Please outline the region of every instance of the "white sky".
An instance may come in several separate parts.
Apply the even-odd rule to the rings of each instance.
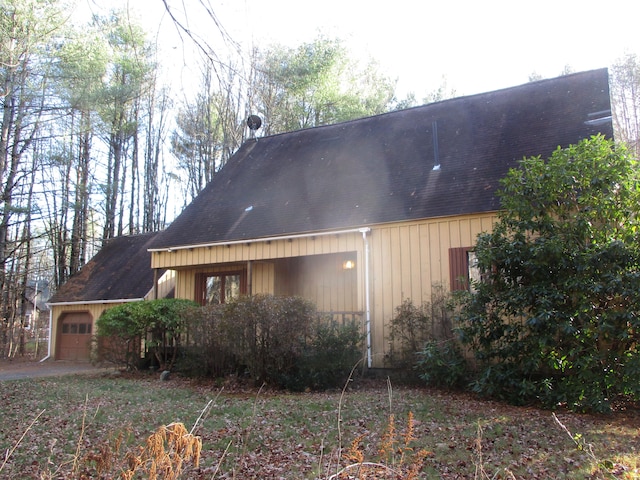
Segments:
[[[283,0],[166,0],[176,16],[205,41],[221,47],[220,57],[225,58],[229,42],[222,42],[218,29],[205,10],[205,6],[210,8],[235,42],[239,42],[246,52],[254,45],[266,47],[275,42],[291,46],[312,41],[320,34],[343,39],[354,55],[362,54],[377,60],[385,74],[398,81],[397,89],[398,99],[413,91],[419,102],[446,82],[447,93],[454,89],[457,96],[475,94],[523,84],[535,72],[545,78],[559,76],[567,65],[574,71],[608,67],[628,53],[640,53],[640,0]],[[152,36],[157,35],[162,66],[173,81],[173,92],[180,97],[182,90],[188,97],[200,79],[199,67],[193,56],[186,60],[184,54],[191,44],[181,39],[167,14],[162,0],[75,0],[78,6],[73,16],[81,22],[90,20],[89,13],[107,14],[109,8],[126,6],[140,17]],[[180,212],[176,195],[175,216]]]
[[[222,4],[243,4],[244,12],[238,8],[238,19],[245,18],[241,25],[246,36],[253,34],[255,39],[269,38],[297,42],[314,38],[318,29],[348,39],[351,44],[377,58],[393,78],[398,78],[400,90],[414,91],[419,98],[439,87],[444,76],[450,88],[454,88],[458,94],[472,94],[525,83],[534,71],[546,77],[558,76],[568,64],[576,71],[608,66],[627,51],[640,52],[640,3],[635,0],[483,0],[368,0],[327,0],[314,2],[282,0],[234,0]],[[234,23],[231,14],[228,21],[221,13],[222,24]]]
[[[275,42],[292,46],[314,40],[321,33],[330,38],[338,37],[344,40],[354,55],[365,54],[379,61],[382,71],[398,81],[399,96],[412,91],[419,100],[439,87],[446,78],[447,90],[454,89],[457,95],[473,94],[526,83],[533,71],[546,78],[559,76],[567,64],[574,72],[609,66],[628,52],[640,53],[640,3],[636,0],[520,0],[325,0],[314,1],[294,0],[166,0],[178,17],[209,42],[221,44],[215,25],[206,13],[203,4],[210,8],[233,39],[248,49],[251,44],[265,46]],[[183,49],[161,0],[78,0],[96,12],[104,13],[103,5],[126,5],[139,12],[149,27],[161,24],[160,37],[170,57]],[[195,66],[171,57],[170,68],[175,70],[181,64],[182,75],[197,75]]]

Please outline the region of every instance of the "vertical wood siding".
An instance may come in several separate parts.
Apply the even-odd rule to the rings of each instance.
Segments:
[[[299,296],[313,300],[320,311],[361,311],[362,307],[358,302],[358,276],[357,269],[343,270],[343,262],[349,259],[357,262],[356,251],[337,254],[327,254],[290,258],[276,259],[269,261],[252,261],[252,293],[257,294],[267,294]],[[194,299],[197,276],[202,273],[213,273],[246,269],[246,264],[231,263],[177,271],[176,297]]]
[[[496,219],[495,215],[478,215],[434,220],[405,224],[393,224],[374,227],[369,238],[371,253],[371,277],[373,360],[374,366],[380,367],[384,366],[384,356],[389,352],[389,324],[395,314],[395,310],[405,299],[410,299],[416,304],[431,301],[432,289],[433,285],[442,285],[449,289],[451,268],[449,260],[449,248],[474,246],[477,235],[482,232],[490,231]]]
[[[252,265],[252,294],[269,294],[274,292],[275,286],[275,266],[273,262],[254,262]]]
[[[158,292],[156,297],[153,287],[150,291],[145,297],[146,300],[152,300],[156,298],[166,298],[175,286],[176,271],[171,270],[166,270],[158,279]]]
[[[58,343],[58,326],[59,320],[65,313],[80,312],[87,312],[92,318],[92,330],[94,334],[97,333],[96,322],[102,313],[107,309],[119,305],[116,303],[112,303],[108,304],[87,304],[65,305],[51,305],[51,320],[52,318],[50,335],[51,349],[51,354],[52,358],[56,358]]]
[[[152,256],[153,267],[177,268],[176,297],[192,299],[195,291],[195,278],[198,273],[247,269],[247,261],[252,260],[252,287],[254,293],[271,293],[279,295],[300,295],[315,302],[322,311],[365,310],[364,245],[361,233],[338,234],[221,246],[203,247],[166,252],[155,252]],[[397,307],[409,297],[416,304],[431,301],[432,285],[444,285],[448,290],[451,274],[449,248],[472,247],[479,233],[491,230],[496,217],[493,213],[372,226],[368,239],[370,250],[370,293],[374,367],[384,367],[384,357],[388,350],[388,327]],[[356,269],[343,271],[342,262],[347,258],[356,260]]]
[[[356,269],[343,269],[343,263],[348,259],[356,261],[356,254],[327,254],[303,257],[293,263],[292,274],[289,279],[291,283],[290,294],[301,296],[305,298],[314,299],[318,310],[326,312],[334,311],[362,311],[362,306],[358,304],[358,290]]]
[[[169,251],[157,251],[152,254],[152,268],[166,268],[170,269],[195,268],[205,265],[213,265],[235,263],[244,263],[250,260],[265,260],[354,251],[362,248],[362,238],[359,232],[334,235],[324,235],[268,241],[177,249]]]

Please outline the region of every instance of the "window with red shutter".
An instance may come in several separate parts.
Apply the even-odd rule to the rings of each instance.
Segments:
[[[449,249],[450,290],[450,291],[469,290],[470,286],[470,277],[476,279],[476,272],[477,268],[475,264],[475,256],[473,251],[473,247],[456,247]],[[470,263],[470,255],[473,257]],[[470,271],[474,269],[474,273]]]

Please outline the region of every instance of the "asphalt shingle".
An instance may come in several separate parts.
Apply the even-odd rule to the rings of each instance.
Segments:
[[[152,249],[259,238],[343,228],[352,228],[382,223],[498,210],[499,206],[495,193],[500,178],[522,158],[535,155],[549,156],[558,146],[565,147],[599,132],[613,137],[611,121],[593,122],[589,120],[610,116],[610,105],[607,69],[600,69],[527,84],[493,92],[457,98],[423,106],[342,123],[260,138],[246,142],[202,192],[167,229],[150,242]]]
[[[148,250],[151,241],[158,233],[147,233],[138,235],[116,237],[108,241],[101,249],[78,273],[74,275],[49,299],[48,303],[52,304],[66,302],[81,302],[105,300],[123,300],[142,298],[153,288],[154,273],[151,267],[151,255]]]

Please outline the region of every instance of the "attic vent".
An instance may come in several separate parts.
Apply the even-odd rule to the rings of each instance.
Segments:
[[[432,170],[436,171],[440,170],[439,149],[438,142],[438,138],[437,121],[433,121],[432,126],[433,143],[434,157],[434,165]]]
[[[602,111],[594,112],[587,115],[588,120],[584,122],[586,126],[587,125],[592,126],[601,125],[610,122],[612,119],[612,115],[610,110],[604,110]]]

